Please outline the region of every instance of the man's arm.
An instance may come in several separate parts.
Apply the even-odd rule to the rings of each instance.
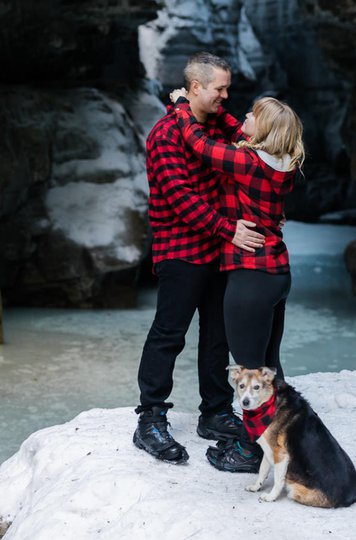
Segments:
[[[159,186],[164,198],[174,212],[180,219],[194,230],[206,236],[214,236],[218,235],[227,240],[232,241],[236,228],[236,224],[221,215],[198,195],[192,188],[187,167],[185,154],[182,150],[182,147],[173,143],[169,140],[161,138],[155,140],[150,148],[151,173],[155,180]]]
[[[150,159],[152,170],[152,174],[159,185],[164,197],[172,209],[179,217],[184,222],[194,230],[199,232],[205,236],[218,236],[248,251],[252,251],[263,244],[263,236],[250,230],[255,224],[242,220],[238,222],[230,220],[219,213],[207,203],[192,189],[186,164],[186,159],[181,147],[167,140],[161,139],[154,141],[150,149]]]

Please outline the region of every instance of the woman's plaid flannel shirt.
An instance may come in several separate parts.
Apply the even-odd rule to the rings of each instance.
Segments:
[[[203,160],[204,164],[226,175],[221,177],[223,190],[220,203],[222,213],[230,219],[244,219],[255,222],[257,226],[254,230],[265,235],[265,242],[264,246],[251,253],[241,249],[228,242],[223,242],[221,248],[221,270],[230,270],[241,268],[260,270],[272,273],[285,273],[289,271],[289,260],[287,248],[282,239],[282,234],[279,224],[284,214],[284,196],[292,190],[295,171],[285,172],[275,170],[262,160],[254,150],[247,148],[237,148],[233,145],[217,142],[206,136],[192,114],[187,101],[180,98],[175,107],[178,122],[185,140],[199,158]]]

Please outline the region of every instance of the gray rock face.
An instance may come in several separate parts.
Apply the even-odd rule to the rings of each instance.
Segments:
[[[141,59],[146,69],[147,78],[158,79],[164,88],[168,90],[183,83],[182,73],[188,57],[199,50],[209,50],[230,60],[237,70],[236,46],[237,42],[237,26],[240,16],[241,2],[234,0],[198,0],[194,2],[178,0],[165,0],[162,7],[157,14],[157,18],[150,22],[140,26],[139,37]]]
[[[347,108],[340,129],[348,161],[349,167],[345,168],[345,154],[341,154],[340,158],[337,162],[337,171],[341,169],[344,177],[351,178],[351,183],[347,183],[345,191],[345,197],[349,202],[347,206],[356,208],[356,84],[356,13],[354,0],[340,0],[336,1],[326,0],[318,0],[314,1],[300,0],[301,6],[317,37],[317,41],[328,61],[330,66],[347,81],[348,92],[346,98]]]
[[[341,16],[332,16],[329,6],[334,5],[335,12],[340,10],[342,2],[305,1],[295,0],[284,2],[273,0],[262,2],[252,0],[246,3],[246,11],[263,46],[269,53],[270,64],[269,68],[270,80],[267,85],[275,89],[277,95],[294,106],[302,118],[305,130],[305,139],[308,157],[305,170],[308,181],[304,189],[304,194],[299,203],[296,194],[290,198],[290,211],[293,217],[299,219],[314,220],[326,212],[356,206],[356,193],[353,186],[351,166],[355,149],[351,139],[345,134],[350,132],[350,112],[355,106],[354,81],[350,71],[346,69],[340,54],[336,54],[333,62],[329,61],[331,57],[330,50],[338,50],[338,43],[343,42],[343,29],[352,29],[355,36],[356,22],[350,8],[349,16],[345,11],[343,22]],[[329,47],[325,47],[320,35],[327,20],[334,34],[339,33],[337,42],[328,39]],[[273,76],[273,65],[278,65],[278,71],[284,74],[283,78]],[[349,55],[356,61],[355,45]]]
[[[356,206],[355,171],[355,116],[356,102],[354,86],[356,58],[356,23],[352,0],[344,0],[331,2],[314,0],[254,0],[210,2],[187,4],[178,0],[167,0],[155,19],[140,27],[141,58],[149,77],[156,77],[162,82],[164,95],[171,88],[182,84],[181,72],[187,57],[198,50],[209,50],[227,58],[233,67],[234,76],[231,88],[229,108],[241,118],[251,106],[253,99],[262,95],[272,95],[291,104],[302,118],[305,128],[305,139],[308,157],[305,167],[307,183],[299,186],[287,202],[289,218],[311,221],[316,221],[323,213]],[[329,31],[335,38],[335,42],[326,39]]]
[[[8,174],[2,174],[3,203],[1,213],[6,222],[1,229],[2,259],[0,270],[2,285],[6,289],[8,299],[13,303],[24,301],[36,305],[84,306],[95,305],[122,305],[120,286],[115,293],[116,273],[122,273],[122,282],[132,285],[138,266],[147,247],[147,187],[143,148],[132,122],[123,106],[98,90],[85,88],[50,92],[11,88],[11,114],[19,119],[15,128],[5,112],[2,121],[7,141],[13,137],[5,159]],[[23,170],[29,173],[23,182]],[[106,284],[110,284],[110,291],[106,292]],[[11,151],[17,147],[16,155]]]
[[[132,305],[137,274],[149,248],[149,230],[147,220],[147,185],[144,162],[144,142],[151,127],[164,112],[163,104],[171,88],[183,85],[182,72],[188,56],[199,50],[208,50],[228,59],[233,67],[233,79],[228,108],[242,118],[256,96],[269,94],[287,100],[298,112],[304,121],[308,158],[305,168],[307,183],[299,186],[287,202],[288,218],[315,221],[323,214],[354,215],[347,210],[356,205],[356,129],[355,67],[356,61],[354,0],[212,0],[191,2],[183,0],[145,1],[109,0],[87,0],[79,3],[72,0],[17,0],[0,2],[1,39],[0,110],[2,133],[0,140],[0,285],[6,303],[16,304],[82,307]]]
[[[17,0],[11,1],[3,0],[0,5],[1,39],[0,43],[2,63],[0,81],[22,83],[35,81],[47,84],[49,81],[88,84],[95,84],[99,81],[113,83],[125,87],[140,78],[140,68],[138,56],[137,27],[144,22],[155,17],[157,6],[155,0],[76,0]]]

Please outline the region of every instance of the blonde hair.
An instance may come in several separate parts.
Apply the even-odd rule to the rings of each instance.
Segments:
[[[297,166],[301,167],[304,161],[305,157],[304,147],[302,139],[303,129],[302,123],[296,113],[285,103],[271,97],[265,97],[258,100],[254,103],[252,111],[255,118],[255,134],[247,141],[241,141],[237,146],[263,150],[272,155],[281,158],[286,154],[290,154],[291,160],[288,170],[291,171]]]
[[[204,88],[211,82],[212,82],[215,76],[215,69],[220,69],[231,73],[231,67],[227,61],[217,56],[207,52],[198,52],[189,59],[184,71],[185,85],[188,91],[189,91],[192,81],[196,80],[201,83]]]

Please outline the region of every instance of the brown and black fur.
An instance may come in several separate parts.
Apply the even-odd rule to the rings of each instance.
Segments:
[[[346,507],[356,502],[356,470],[350,458],[335,439],[309,404],[294,388],[285,382],[274,379],[274,371],[264,368],[250,371],[238,365],[239,371],[232,375],[239,394],[239,382],[245,374],[244,382],[249,380],[252,371],[261,382],[262,404],[276,389],[276,412],[272,422],[257,442],[272,456],[275,468],[284,460],[286,464],[284,483],[290,497],[303,504],[331,508]],[[263,483],[263,478],[261,483],[249,486],[248,490],[253,491],[259,490]],[[269,501],[276,499],[266,495],[261,499]]]

